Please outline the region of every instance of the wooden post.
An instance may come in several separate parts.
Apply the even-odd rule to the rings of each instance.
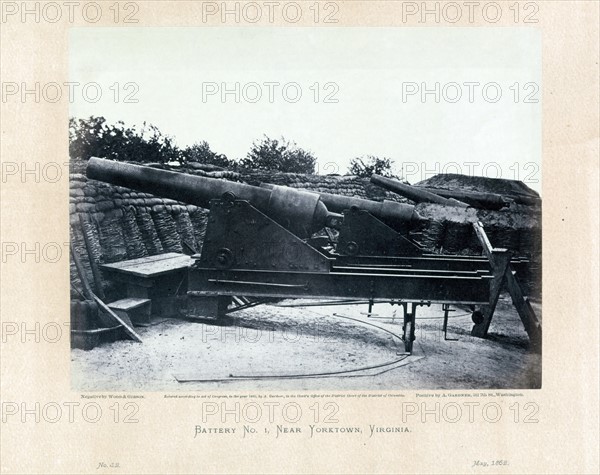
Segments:
[[[481,222],[473,223],[473,227],[482,247],[485,254],[491,263],[493,258],[492,255],[493,248],[489,240]]]
[[[505,279],[506,273],[510,260],[510,254],[508,250],[504,249],[495,249],[490,254],[493,262],[492,265],[494,276],[490,286],[490,293],[488,305],[484,307],[484,316],[482,322],[473,326],[471,335],[483,338],[486,337]]]
[[[478,222],[473,224],[474,229],[486,255],[488,258],[492,267],[494,275],[494,279],[491,284],[490,303],[486,308],[484,314],[484,321],[479,324],[475,324],[471,332],[472,336],[485,337],[489,328],[498,297],[503,284],[505,281],[513,303],[523,324],[525,329],[534,348],[538,350],[541,348],[542,336],[542,330],[541,325],[530,303],[524,296],[520,285],[513,269],[510,264],[510,254],[505,250],[494,249],[491,244],[487,236],[481,223]],[[506,254],[499,252],[504,250]]]
[[[506,276],[506,281],[508,289],[512,299],[513,304],[516,308],[518,313],[531,342],[537,350],[541,349],[542,337],[542,327],[530,303],[524,296],[520,285],[514,271],[509,267]]]
[[[72,243],[70,245],[71,254],[80,278],[83,286],[85,297],[96,302],[100,307],[103,310],[121,325],[122,325],[126,333],[134,340],[141,343],[142,341],[141,337],[137,334],[133,328],[117,315],[97,296],[93,292],[86,276],[85,271],[81,263]]]

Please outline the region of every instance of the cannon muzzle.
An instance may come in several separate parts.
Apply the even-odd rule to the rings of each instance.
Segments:
[[[275,186],[269,189],[218,179],[187,174],[92,157],[88,163],[86,173],[88,178],[97,180],[202,207],[209,208],[211,199],[219,199],[225,195],[249,202],[255,207],[292,232],[300,237],[309,237],[315,232],[325,227],[338,227],[342,220],[340,215],[330,212],[317,194],[281,186]]]

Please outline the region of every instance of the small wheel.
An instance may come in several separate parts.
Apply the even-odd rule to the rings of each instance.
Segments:
[[[215,266],[220,269],[226,269],[230,267],[233,263],[233,255],[232,251],[226,248],[222,248],[217,251],[215,259]]]
[[[359,251],[359,247],[357,243],[353,241],[352,241],[346,244],[346,252],[348,255],[353,256],[357,255]]]
[[[237,198],[235,194],[233,192],[229,191],[228,191],[224,193],[223,193],[221,199],[222,197],[222,200],[229,203],[233,203]]]
[[[406,353],[412,353],[413,344],[412,333],[412,321],[408,321],[405,326],[404,336],[403,336],[405,348]]]
[[[483,323],[484,319],[484,316],[481,310],[474,310],[471,317],[472,317],[472,319],[473,323],[477,325]]]

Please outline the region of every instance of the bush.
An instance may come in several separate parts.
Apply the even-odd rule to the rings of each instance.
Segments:
[[[393,171],[393,161],[388,158],[381,158],[374,156],[368,155],[365,157],[358,157],[351,160],[349,168],[349,174],[359,176],[357,177],[370,178],[372,174],[376,174],[388,177],[396,177]]]
[[[87,119],[81,119],[69,118],[69,153],[72,160],[88,160],[91,156],[95,156],[122,161],[165,163],[172,161],[182,161],[182,154],[170,136],[163,135],[156,126],[144,122],[141,130],[137,131],[135,127],[125,127],[124,122],[120,121],[115,125],[106,124],[106,118],[93,116]]]
[[[182,153],[184,162],[190,162],[215,165],[220,167],[227,168],[233,167],[234,163],[228,159],[225,155],[216,153],[211,150],[209,145],[206,141],[202,141],[186,148]]]
[[[315,174],[315,169],[316,159],[311,152],[299,148],[295,142],[291,142],[282,137],[281,140],[271,139],[265,135],[261,142],[254,142],[252,148],[245,158],[240,161],[240,166],[244,168],[295,173]]]

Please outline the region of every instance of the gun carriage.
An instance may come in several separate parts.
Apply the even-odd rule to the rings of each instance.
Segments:
[[[493,311],[509,258],[505,251],[492,251],[498,256],[495,263],[493,256],[456,256],[427,254],[409,238],[410,225],[423,220],[413,206],[392,201],[375,202],[369,200],[309,192],[276,185],[255,186],[95,158],[90,158],[87,169],[87,177],[210,209],[205,239],[200,253],[193,255],[193,262],[188,272],[188,313],[221,322],[225,321],[231,301],[243,303],[234,309],[245,308],[270,298],[363,299],[370,302],[381,301],[402,305],[404,314],[403,337],[406,351],[411,353],[415,337],[416,307],[433,303],[478,306],[485,306]],[[314,234],[325,228],[338,229],[339,237],[335,247],[313,238]]]

